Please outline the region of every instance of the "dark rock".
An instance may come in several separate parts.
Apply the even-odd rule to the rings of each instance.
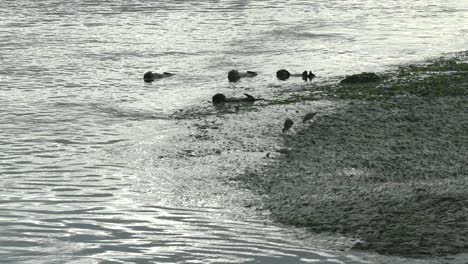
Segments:
[[[377,82],[381,81],[381,76],[380,78],[377,74],[370,72],[363,72],[363,73],[346,76],[343,80],[340,81],[340,84],[353,84],[368,83]]]

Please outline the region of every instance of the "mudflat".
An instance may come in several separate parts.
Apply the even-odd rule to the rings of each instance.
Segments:
[[[328,234],[339,234],[358,239],[353,248],[373,251],[383,254],[417,257],[438,256],[468,252],[468,73],[467,52],[462,52],[416,65],[405,65],[391,72],[379,73],[377,80],[363,83],[316,85],[307,90],[276,101],[269,101],[268,111],[284,112],[284,108],[307,110],[306,102],[330,101],[339,106],[330,111],[319,113],[310,124],[298,127],[294,133],[283,136],[283,147],[268,165],[249,169],[236,179],[245,187],[262,195],[265,208],[271,211],[271,217],[281,223],[304,227],[313,232]]]

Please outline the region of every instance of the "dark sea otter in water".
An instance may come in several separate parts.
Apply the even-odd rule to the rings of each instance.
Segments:
[[[143,78],[145,82],[152,82],[157,79],[161,79],[166,77],[170,77],[174,75],[173,73],[164,72],[162,73],[154,73],[150,71],[149,71],[144,74]]]
[[[277,71],[276,75],[279,80],[283,80],[283,81],[288,79],[291,77],[303,77],[301,78],[305,81],[310,80],[308,81],[313,81],[311,80],[317,76],[310,71],[309,72],[305,71],[301,74],[292,74],[288,71],[284,69],[282,69]]]
[[[240,72],[236,70],[232,70],[228,72],[228,80],[231,82],[236,82],[240,80],[242,78],[249,77],[253,77],[257,76],[257,73],[252,71]]]
[[[249,102],[253,102],[259,100],[264,100],[262,99],[254,98],[254,97],[248,94],[243,94],[247,97],[227,97],[223,94],[219,93],[217,94],[215,94],[212,98],[212,103],[216,105],[218,104],[229,103]]]

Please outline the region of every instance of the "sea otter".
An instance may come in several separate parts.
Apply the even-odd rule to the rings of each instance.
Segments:
[[[149,71],[144,74],[143,78],[145,82],[152,82],[156,79],[159,79],[172,76],[175,74],[167,72],[159,73],[154,73],[150,71]]]
[[[247,97],[227,97],[223,94],[220,93],[216,94],[212,97],[212,103],[216,105],[216,104],[229,103],[248,102],[253,102],[257,100],[261,100],[263,99],[258,99],[248,94],[243,94]]]
[[[240,80],[241,78],[248,77],[253,77],[257,76],[257,73],[252,71],[240,72],[236,70],[232,70],[228,72],[228,78],[229,82],[236,82]]]
[[[313,81],[311,80],[317,76],[310,71],[309,72],[308,74],[307,70],[300,74],[292,74],[288,71],[284,69],[283,69],[276,71],[276,75],[279,80],[283,80],[283,81],[288,79],[291,77],[303,77],[301,78],[305,81],[310,80],[308,81]]]

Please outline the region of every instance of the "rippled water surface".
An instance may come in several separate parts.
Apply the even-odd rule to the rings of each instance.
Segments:
[[[226,163],[223,155],[209,155],[212,146],[196,143],[192,128],[204,120],[199,118],[180,117],[180,111],[188,108],[208,107],[212,93],[238,94],[244,92],[269,97],[284,86],[275,80],[274,72],[282,67],[298,72],[309,69],[316,73],[319,81],[349,73],[383,69],[447,52],[466,49],[468,42],[468,4],[467,0],[385,1],[215,1],[166,1],[132,0],[113,1],[3,0],[0,6],[0,254],[2,263],[232,263],[246,262],[269,263],[305,263],[319,260],[323,263],[362,263],[359,259],[346,253],[326,252],[313,249],[287,229],[272,225],[263,217],[242,206],[246,199],[255,199],[252,194],[224,183],[224,179],[241,172],[242,166]],[[260,76],[248,82],[227,84],[226,73],[232,68],[258,71]],[[174,77],[149,84],[142,82],[142,74],[148,70],[174,72]],[[237,161],[247,167],[245,153],[233,151],[228,162]],[[239,150],[247,142],[240,141],[226,143]],[[265,138],[265,142],[274,142],[275,138]]]

